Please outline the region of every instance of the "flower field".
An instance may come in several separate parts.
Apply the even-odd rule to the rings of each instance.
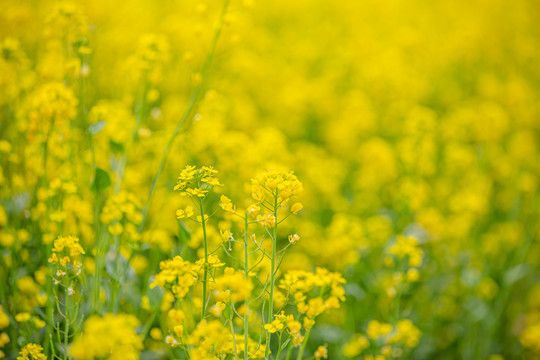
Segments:
[[[540,359],[540,2],[531,0],[378,1],[286,0],[22,1],[2,0],[0,21],[0,359],[61,360],[231,360]]]

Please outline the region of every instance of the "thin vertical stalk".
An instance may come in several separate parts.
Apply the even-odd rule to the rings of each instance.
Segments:
[[[67,277],[67,268],[66,271],[66,280],[64,285],[65,289],[65,300],[64,319],[65,323],[64,330],[64,360],[68,360],[68,348],[69,326],[69,287]]]
[[[277,229],[278,223],[277,218],[278,198],[277,189],[274,198],[274,220],[275,220],[272,239],[272,250],[271,263],[270,286],[270,297],[269,302],[268,317],[267,322],[271,324],[273,317],[273,303],[275,280],[275,261],[277,249]],[[266,355],[267,360],[269,357],[271,341],[271,333],[267,330]]]
[[[278,351],[276,356],[276,360],[279,360],[280,356],[281,353],[283,349],[282,344],[282,338],[283,332],[280,332],[279,337],[279,346]]]
[[[246,297],[245,302],[244,327],[244,360],[248,360],[249,358],[248,350],[249,330],[249,297]],[[248,265],[249,252],[248,239],[249,241],[248,226],[248,215],[246,211],[244,219],[245,223],[244,236],[244,255],[245,275],[246,281],[249,281],[249,263]]]
[[[127,157],[129,148],[131,148],[136,139],[138,131],[141,125],[142,121],[145,116],[147,109],[147,97],[149,86],[146,71],[143,77],[143,87],[140,104],[136,106],[136,123],[129,140],[124,150],[117,168],[116,171],[116,179],[114,189],[114,193],[116,194],[120,192],[121,187],[124,177],[127,164]]]
[[[310,327],[307,331],[302,345],[297,357],[297,360],[302,360],[304,351],[308,341],[312,327]]]
[[[293,346],[289,346],[289,349],[286,356],[286,360],[290,360],[292,354]]]
[[[233,342],[234,352],[235,356],[235,360],[239,360],[236,342],[235,333],[233,323],[233,312],[232,310],[233,306],[231,301],[231,309],[229,321],[230,322],[230,326]]]
[[[207,289],[208,273],[208,249],[206,229],[205,218],[202,199],[199,199],[202,226],[205,257],[204,270],[203,294],[202,305],[202,311],[201,320],[204,319],[206,310]]]

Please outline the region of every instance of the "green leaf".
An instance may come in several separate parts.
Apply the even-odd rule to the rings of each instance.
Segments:
[[[109,174],[104,170],[100,168],[96,168],[96,170],[94,180],[91,187],[92,191],[96,192],[100,192],[102,191],[111,185],[111,182]]]
[[[180,220],[178,220],[178,236],[180,240],[181,243],[183,243],[187,244],[191,238],[191,233],[184,221]]]
[[[106,124],[106,122],[104,121],[100,121],[89,125],[88,130],[91,135],[96,135],[103,130]]]
[[[530,270],[530,265],[526,263],[523,263],[506,270],[504,274],[503,281],[504,285],[506,286],[510,286],[512,285],[526,276],[530,273],[531,269]]]
[[[106,270],[112,280],[113,280],[120,286],[124,286],[127,281],[131,279],[132,280],[136,277],[135,273],[132,267],[128,265],[128,260],[122,254],[118,253],[117,249],[111,247],[106,257]]]
[[[110,140],[109,145],[110,143],[110,147],[113,152],[118,154],[119,153],[123,153],[124,151],[124,146],[120,143]]]

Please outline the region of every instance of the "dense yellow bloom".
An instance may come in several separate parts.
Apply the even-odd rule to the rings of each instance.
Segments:
[[[92,107],[88,116],[91,123],[95,124],[100,122],[104,122],[104,128],[95,137],[98,147],[98,155],[101,155],[101,152],[109,147],[108,141],[113,141],[120,144],[127,142],[131,135],[131,127],[134,126],[136,120],[126,105],[120,101],[113,101],[103,100]],[[108,161],[108,157],[102,161],[106,164]],[[110,153],[105,154],[110,156]]]
[[[10,339],[8,335],[4,332],[3,332],[1,333],[0,334],[0,348],[4,347],[4,346],[10,342]]]
[[[16,284],[17,290],[20,296],[18,297],[19,301],[18,305],[21,310],[27,311],[31,311],[36,306],[44,306],[47,300],[47,296],[42,289],[31,276],[25,276],[21,278],[16,280]]]
[[[0,42],[0,67],[1,71],[0,80],[0,104],[7,104],[13,101],[19,96],[20,92],[28,88],[31,83],[29,64],[28,58],[20,44],[19,40],[11,36],[6,36]]]
[[[5,328],[9,326],[9,319],[6,313],[5,313],[2,305],[0,305],[0,330]]]
[[[271,214],[267,214],[263,215],[259,215],[257,216],[257,220],[261,226],[270,227],[274,227],[276,220],[275,216]]]
[[[161,73],[163,65],[169,61],[170,55],[170,47],[168,42],[162,35],[156,34],[146,34],[139,39],[138,47],[136,52],[130,60],[131,63],[137,71],[147,74],[147,78],[151,83],[156,84],[160,82],[162,75]]]
[[[143,235],[142,241],[146,243],[155,248],[159,248],[162,252],[167,253],[171,250],[174,245],[172,237],[169,231],[161,229],[156,229],[152,230],[146,231]]]
[[[219,354],[227,345],[230,340],[232,340],[229,330],[218,320],[208,321],[203,320],[198,324],[196,329],[191,333],[187,341],[191,345],[196,346],[200,351],[209,355],[213,353]]]
[[[198,198],[204,198],[210,189],[216,186],[223,186],[219,182],[218,178],[216,177],[217,171],[211,167],[204,166],[200,168],[196,168],[195,166],[187,166],[184,170],[183,169],[178,177],[177,183],[174,189],[180,191],[180,195],[184,196],[189,195]]]
[[[51,123],[53,123],[56,129],[64,129],[68,125],[68,121],[76,115],[77,100],[71,89],[60,83],[53,82],[41,86],[34,91],[28,98],[26,106],[28,121],[25,125],[28,137],[31,142],[36,141],[40,142],[46,139]]]
[[[184,260],[180,256],[176,256],[172,259],[160,262],[160,273],[156,274],[154,280],[150,285],[150,289],[158,286],[163,287],[167,284],[172,285],[173,292],[177,297],[181,298],[185,297],[190,287],[196,284],[198,273],[200,269],[200,266]]]
[[[181,209],[177,210],[176,214],[178,219],[186,218],[190,218],[194,214],[193,212],[193,208],[192,206],[188,206],[183,210]]]
[[[343,349],[343,353],[346,357],[353,358],[361,354],[363,350],[369,347],[369,341],[367,337],[359,334],[355,334],[349,342],[345,344]]]
[[[185,314],[182,310],[178,309],[170,309],[167,314],[171,327],[182,324],[185,318]]]
[[[128,360],[139,359],[139,352],[143,349],[142,337],[136,333],[136,329],[139,323],[135,316],[126,314],[105,314],[103,317],[96,315],[91,316],[84,322],[82,334],[77,337],[73,342],[70,349],[70,355],[76,359],[85,360],[104,358],[110,360]]]
[[[520,333],[519,337],[520,341],[523,346],[532,350],[536,352],[540,352],[540,313],[532,313],[527,316],[527,325],[525,329]]]
[[[41,345],[39,345],[30,343],[30,344],[25,345],[20,352],[18,358],[17,356],[17,360],[45,360],[48,358],[42,353],[43,349]]]
[[[265,324],[264,327],[269,333],[274,333],[280,331],[284,328],[284,324],[279,320],[277,319],[268,324]]]
[[[4,311],[2,305],[0,305],[0,330],[7,328],[9,325],[9,319],[7,315]],[[10,339],[8,335],[4,332],[0,332],[0,348],[4,347],[4,346],[10,342]]]
[[[303,188],[302,184],[293,172],[287,173],[272,169],[262,173],[251,180],[252,188],[252,195],[255,200],[262,203],[268,196],[271,205],[273,206],[276,200],[280,205],[292,197],[302,192]]]
[[[367,331],[366,329],[366,334],[372,339],[376,339],[380,337],[388,335],[392,330],[392,325],[388,323],[382,323],[376,320],[371,320],[368,324]]]
[[[421,265],[423,253],[423,251],[419,248],[417,239],[413,237],[407,237],[402,235],[398,235],[396,243],[388,248],[388,253],[397,257],[401,259],[408,256],[409,258],[408,262],[410,266],[416,267]]]
[[[232,202],[227,196],[221,194],[219,206],[225,211],[230,213],[234,213],[235,211],[235,207]]]
[[[67,268],[68,263],[71,263],[74,270],[75,270],[78,276],[82,267],[81,256],[85,254],[84,250],[80,244],[78,238],[73,236],[61,236],[54,240],[52,252],[53,252],[50,258],[49,257],[49,262],[53,264],[59,264],[62,268]]]
[[[322,268],[317,268],[315,273],[297,270],[287,272],[279,283],[279,287],[289,292],[292,296],[299,312],[306,315],[310,319],[315,317],[328,310],[336,309],[340,307],[340,302],[345,301],[345,291],[343,287],[345,280],[340,273],[334,273]],[[324,297],[319,295],[325,293]]]
[[[221,261],[217,255],[209,255],[208,257],[208,261],[205,265],[205,263],[204,259],[201,259],[197,260],[196,264],[200,266],[200,267],[207,266],[211,268],[217,268],[221,267],[225,265],[225,263],[221,262]]]
[[[62,2],[55,5],[46,20],[47,25],[46,30],[46,36],[54,38],[62,38],[67,36],[66,40],[70,43],[75,40],[84,36],[88,31],[88,26],[86,18],[82,13],[80,8],[75,3],[67,2]]]
[[[255,217],[260,210],[260,207],[254,203],[247,208],[247,212],[250,216]]]
[[[328,357],[328,351],[326,347],[327,346],[319,346],[314,353],[315,359],[320,359],[322,358],[327,359]]]
[[[18,322],[25,322],[31,319],[31,314],[27,312],[23,312],[15,315],[15,320]]]
[[[242,271],[236,271],[232,268],[226,268],[223,275],[215,278],[215,286],[214,293],[217,300],[225,302],[231,301],[234,303],[245,300],[250,296],[253,289],[253,285],[250,279],[247,279]]]
[[[414,282],[418,280],[420,275],[419,274],[418,270],[414,268],[412,268],[408,270],[406,274],[407,280],[407,281],[412,282]]]
[[[122,235],[131,241],[140,241],[140,235],[138,232],[137,226],[142,220],[141,204],[134,194],[126,192],[121,192],[110,197],[107,201],[100,215],[100,219],[104,224],[108,224],[109,232],[113,235],[119,236]]]
[[[411,348],[416,347],[421,336],[421,332],[410,320],[406,319],[402,319],[397,322],[395,332],[389,340],[389,343],[401,342],[406,346]]]
[[[152,338],[152,339],[157,340],[161,340],[163,336],[162,331],[158,328],[152,328],[149,333]]]

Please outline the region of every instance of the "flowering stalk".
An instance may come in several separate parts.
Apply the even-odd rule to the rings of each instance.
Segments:
[[[232,336],[234,351],[235,359],[238,360],[239,360],[236,342],[235,335],[234,327],[233,322],[233,312],[234,306],[232,302],[229,304],[231,309],[229,319],[230,327]]]
[[[60,314],[64,320],[64,328],[60,331],[60,325],[55,326],[57,333],[58,341],[63,344],[63,359],[66,360],[69,358],[68,353],[68,344],[70,333],[70,326],[77,321],[78,316],[78,306],[72,309],[70,298],[74,295],[74,285],[82,271],[82,267],[81,256],[85,253],[79,242],[78,238],[72,236],[60,237],[54,241],[54,245],[51,256],[48,261],[56,266],[56,271],[54,280],[55,284],[64,287],[64,311],[62,312],[60,305],[57,306]],[[73,314],[71,310],[76,310]],[[60,301],[57,297],[59,303]]]
[[[248,262],[249,254],[248,237],[249,239],[248,230],[248,225],[249,223],[247,210],[244,217],[245,224],[244,222],[245,229],[244,234],[244,263],[245,277],[247,282],[249,278],[249,264]],[[244,316],[244,360],[249,360],[248,351],[249,329],[249,297],[246,297],[245,302],[245,306],[246,310]]]
[[[202,225],[204,249],[205,256],[202,265],[204,269],[203,292],[201,321],[206,315],[207,290],[209,259],[207,238],[206,225],[206,216],[204,212],[204,208],[203,201],[214,186],[222,186],[216,176],[217,171],[210,167],[204,166],[200,168],[193,166],[187,166],[181,172],[174,190],[179,190],[181,196],[189,196],[196,207],[198,207],[200,214],[200,222]],[[177,215],[178,219],[189,218],[193,215],[193,207],[189,207],[177,210]]]
[[[118,263],[121,255],[120,252],[120,238],[118,235],[114,235],[114,240],[115,244],[116,252],[113,265],[114,273],[117,274],[118,278],[112,280],[112,292],[109,307],[109,311],[116,313],[116,307],[118,291],[120,286],[119,273],[119,267]]]
[[[68,360],[68,349],[69,329],[69,320],[70,322],[69,316],[70,292],[69,280],[67,276],[64,278],[65,302],[64,319],[65,323],[64,328],[64,360]]]
[[[298,360],[302,360],[303,354],[309,338],[312,327],[310,326],[307,331],[302,345],[298,354],[297,359]]]
[[[275,330],[275,326],[272,325],[274,320],[274,293],[276,272],[280,264],[276,264],[276,256],[280,253],[285,251],[286,247],[282,249],[278,254],[277,249],[277,228],[280,222],[278,220],[279,208],[287,206],[291,198],[302,191],[302,184],[292,172],[288,173],[277,171],[272,169],[264,172],[251,180],[252,186],[252,197],[266,210],[264,215],[262,214],[257,216],[257,222],[264,227],[272,241],[272,251],[271,256],[264,255],[270,258],[271,264],[268,317],[267,317],[265,326],[266,334],[265,357],[269,359],[271,343],[271,335]],[[295,214],[303,208],[299,202],[291,207],[291,213]]]
[[[277,219],[278,203],[278,190],[276,189],[274,197],[274,210],[273,208],[274,224],[272,238],[272,246],[271,263],[270,286],[270,294],[268,314],[268,323],[272,322],[273,316],[273,302],[275,282],[275,261],[277,249],[277,229],[278,223]],[[268,358],[270,350],[271,338],[271,334],[267,329],[266,357]]]
[[[203,234],[204,250],[205,257],[204,274],[203,289],[202,310],[201,319],[204,319],[206,311],[207,288],[208,274],[208,249],[206,229],[206,223],[204,211],[202,198],[199,199],[201,218]]]

